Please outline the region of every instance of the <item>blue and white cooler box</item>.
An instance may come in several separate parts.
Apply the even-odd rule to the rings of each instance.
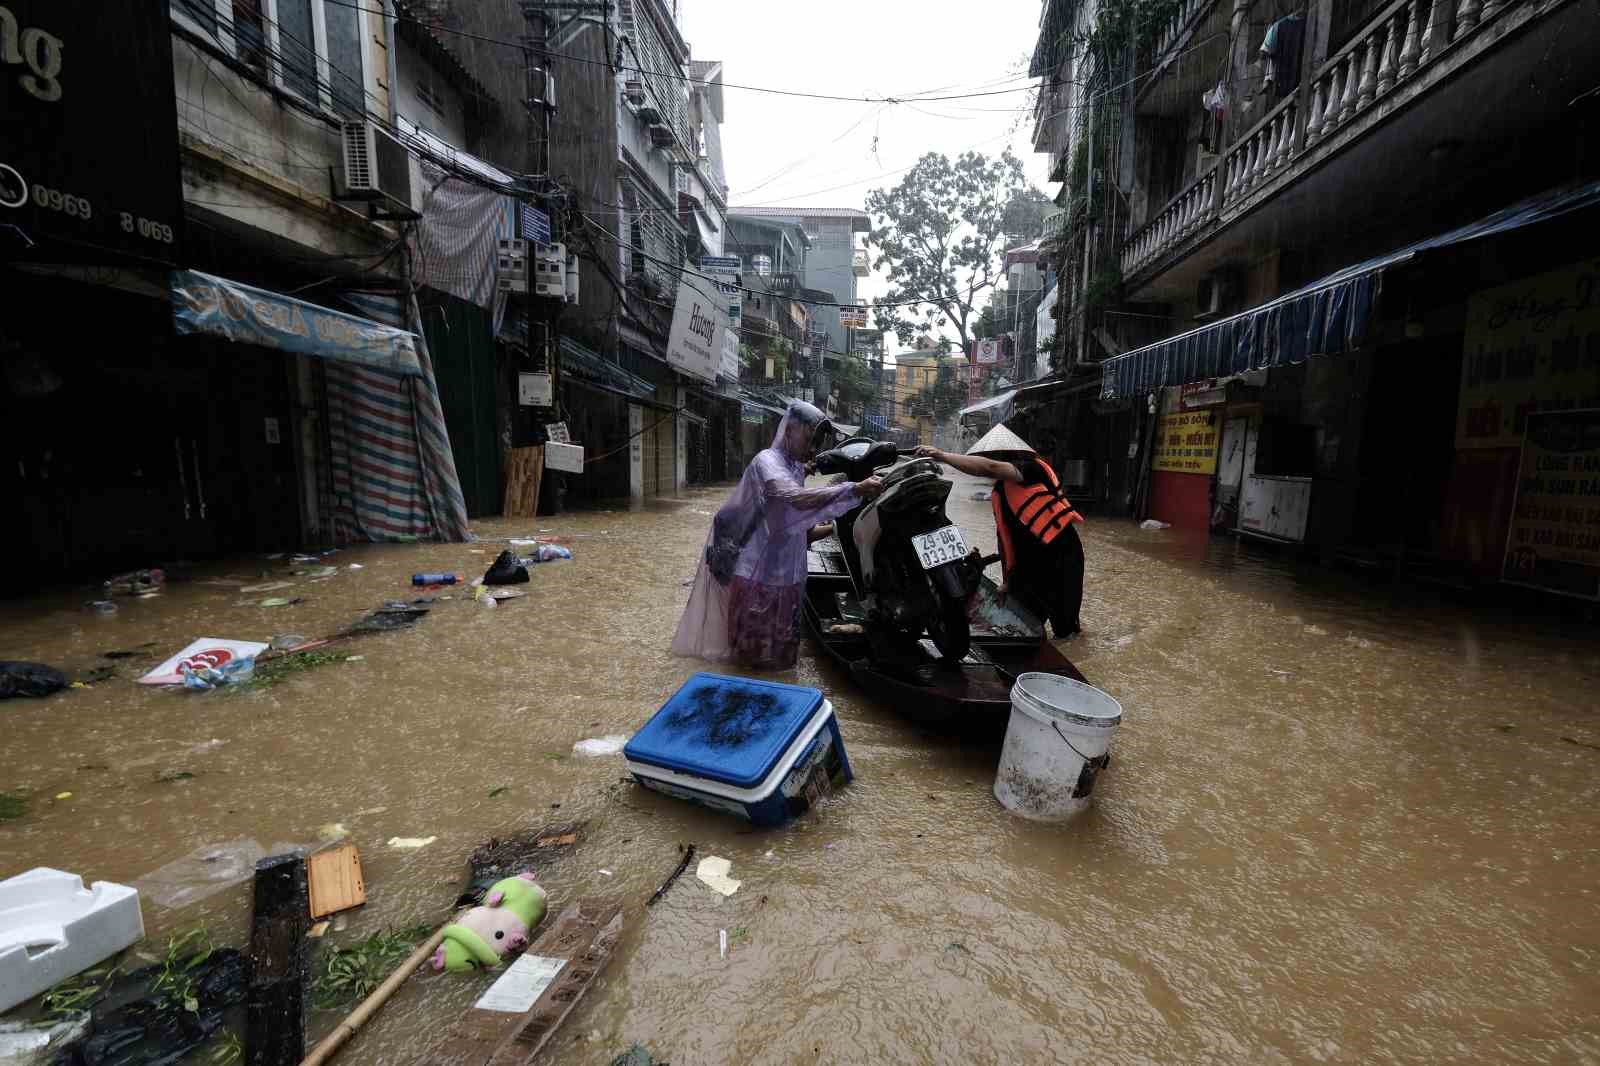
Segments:
[[[699,672],[691,677],[623,748],[627,767],[642,787],[743,817],[759,826],[778,826],[810,809],[824,795],[852,781],[853,775],[832,707],[819,689]]]

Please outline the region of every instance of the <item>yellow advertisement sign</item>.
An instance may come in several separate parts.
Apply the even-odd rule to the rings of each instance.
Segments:
[[[1156,429],[1152,459],[1152,470],[1211,475],[1217,466],[1217,453],[1221,424],[1220,408],[1162,414]]]
[[[1504,580],[1590,599],[1600,599],[1600,410],[1536,413],[1528,417],[1515,507],[1510,527],[1503,571]]]
[[[1521,445],[1528,415],[1535,412],[1600,407],[1600,258],[1475,294],[1468,303],[1456,440],[1457,448],[1511,448]]]

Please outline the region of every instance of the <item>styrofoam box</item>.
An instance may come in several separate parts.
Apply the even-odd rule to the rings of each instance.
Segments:
[[[93,966],[143,937],[144,929],[137,890],[109,882],[96,882],[87,890],[78,875],[41,866],[0,882],[0,1013]]]
[[[576,473],[582,473],[584,468],[584,450],[583,446],[551,441],[545,443],[545,468],[552,470]]]

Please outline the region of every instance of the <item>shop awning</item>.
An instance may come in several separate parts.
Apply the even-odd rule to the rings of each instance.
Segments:
[[[1314,356],[1342,354],[1360,346],[1366,336],[1385,270],[1410,260],[1420,254],[1518,228],[1600,204],[1600,181],[1558,189],[1520,202],[1470,224],[1353,265],[1261,306],[1102,362],[1102,399],[1142,395],[1162,387],[1300,362]]]
[[[1010,390],[963,408],[958,411],[958,418],[1007,405],[1016,397],[1016,390]]]
[[[609,362],[601,356],[570,337],[563,336],[559,339],[563,369],[578,377],[634,400],[653,400],[655,391],[653,385],[615,363]]]
[[[405,330],[196,271],[182,270],[172,272],[171,288],[174,312],[174,330],[179,334],[210,334],[234,341],[317,357],[348,362],[402,376],[422,376],[416,336]]]

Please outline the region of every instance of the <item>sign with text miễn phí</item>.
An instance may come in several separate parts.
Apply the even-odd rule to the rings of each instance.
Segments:
[[[1162,415],[1157,425],[1152,456],[1152,470],[1211,475],[1216,471],[1221,421],[1220,409],[1185,411]]]
[[[1600,600],[1600,408],[1579,411],[1539,412],[1527,416],[1515,508],[1509,527],[1502,577],[1509,583],[1527,585],[1585,599]]]

